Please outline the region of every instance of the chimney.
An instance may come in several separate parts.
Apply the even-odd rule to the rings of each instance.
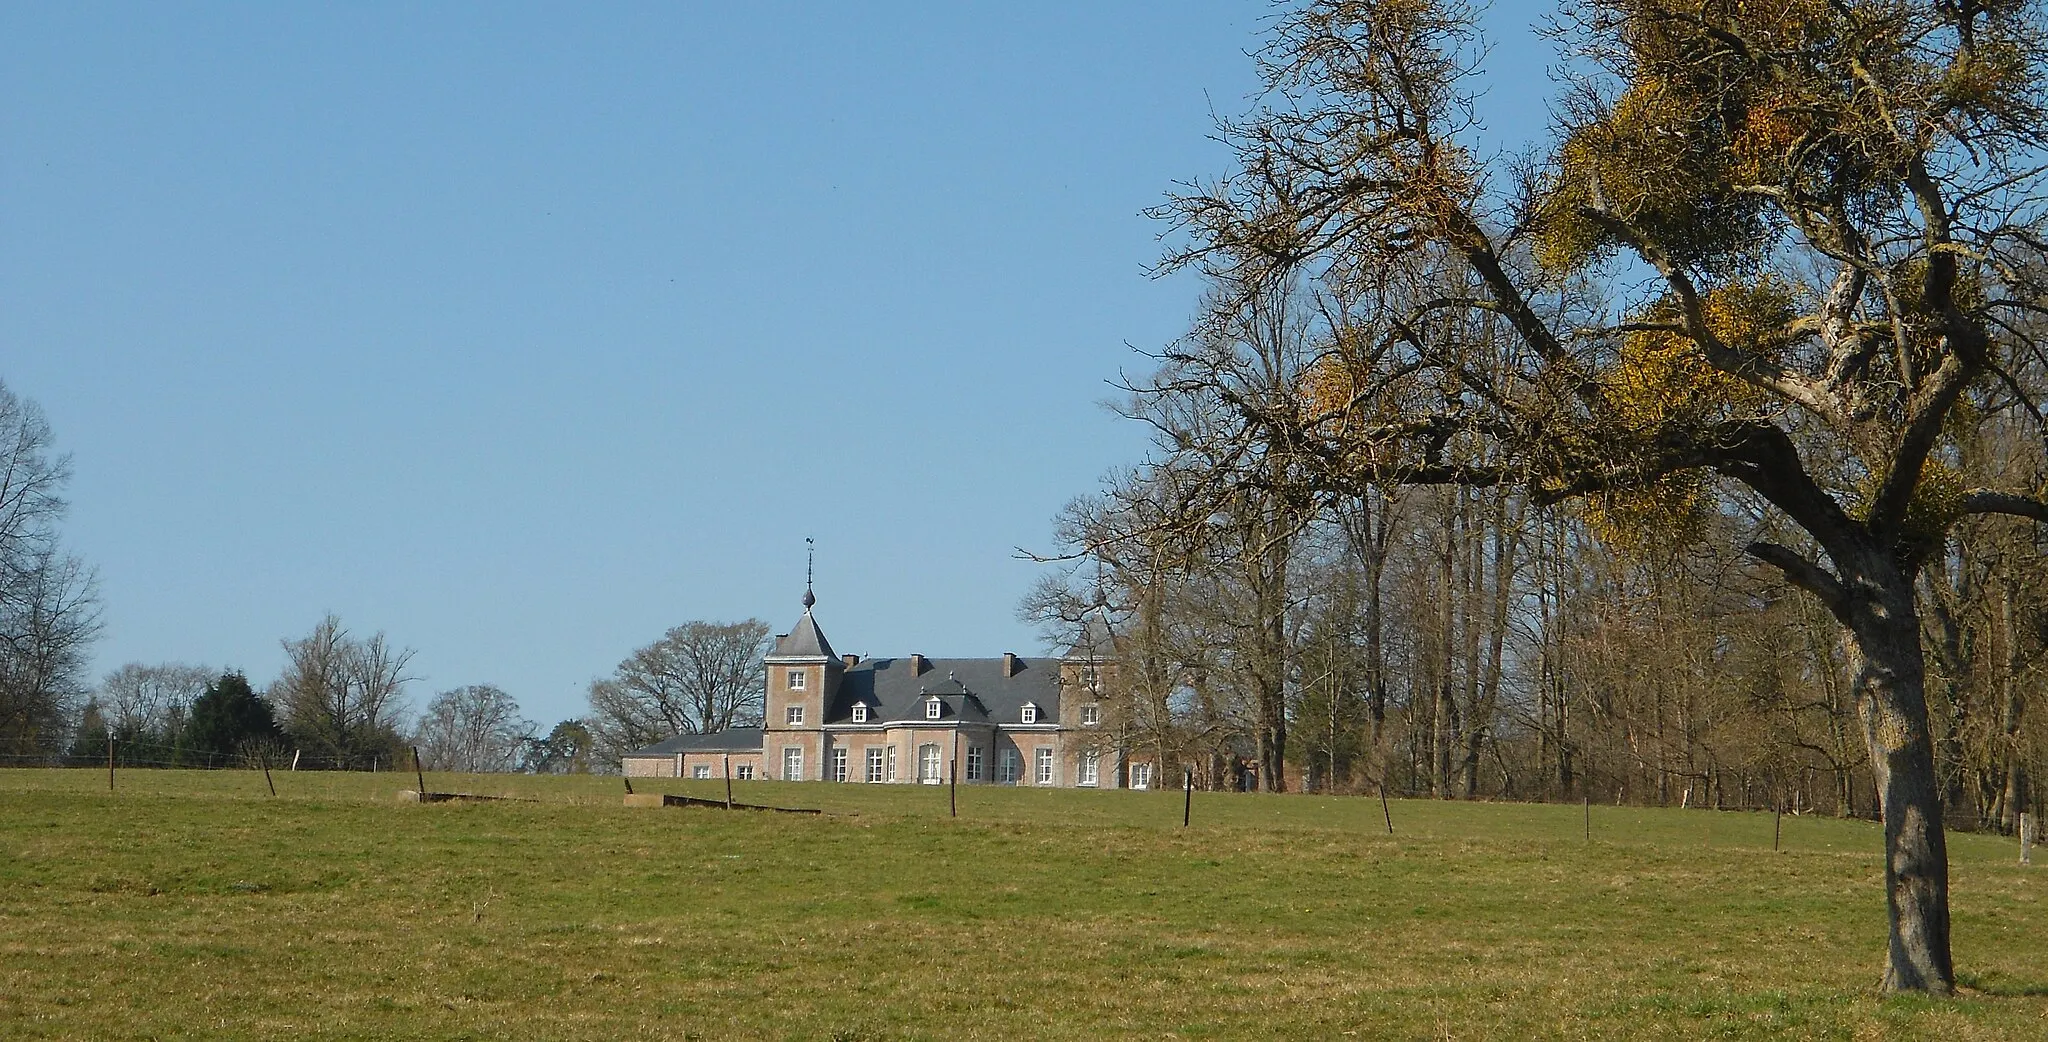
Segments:
[[[850,669],[856,666],[860,660],[860,656],[856,654],[844,654],[842,657],[843,664],[846,668]]]
[[[1002,657],[1002,675],[1006,678],[1015,677],[1019,667],[1018,657],[1013,653],[1005,652]]]
[[[927,666],[927,660],[920,654],[913,653],[909,658],[913,677],[920,676]]]

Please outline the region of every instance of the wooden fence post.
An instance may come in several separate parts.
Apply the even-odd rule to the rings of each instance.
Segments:
[[[290,770],[296,773],[300,760],[302,750],[295,748]]]
[[[1781,849],[1782,826],[1782,819],[1783,813],[1781,808],[1774,808],[1774,830],[1773,849],[1775,853]]]
[[[2018,816],[2018,829],[2020,841],[2020,855],[2019,864],[2028,867],[2031,863],[2031,847],[2034,837],[2034,824],[2032,816],[2027,812],[2021,811]]]
[[[107,744],[107,760],[108,782],[109,792],[115,791],[115,740],[109,733]]]
[[[959,730],[955,729],[951,762],[949,769],[949,802],[950,814],[951,818],[957,818],[957,792],[959,761]]]
[[[410,750],[414,761],[420,802],[426,802],[427,792],[424,782],[423,769],[417,746],[411,746]]]
[[[1389,804],[1383,778],[1379,785],[1379,794],[1388,835],[1394,834],[1394,828],[1392,824]]]
[[[1193,786],[1193,776],[1192,767],[1184,768],[1184,804],[1183,827],[1188,827],[1191,820],[1191,809]]]
[[[267,762],[267,755],[259,752],[259,762],[262,768],[268,789],[272,797],[276,796],[275,788]]]
[[[733,809],[732,776],[729,753],[722,755],[725,786],[725,808],[729,810]]]
[[[1590,794],[1584,795],[1584,832],[1586,842],[1590,842]]]

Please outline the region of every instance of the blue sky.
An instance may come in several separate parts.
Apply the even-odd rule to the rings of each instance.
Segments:
[[[1139,215],[1177,181],[1224,171],[1209,120],[1245,108],[1263,4],[1182,1],[1144,4],[0,5],[0,381],[43,406],[75,467],[67,543],[99,569],[106,621],[95,672],[138,660],[240,666],[260,684],[325,612],[416,649],[414,702],[461,683],[498,683],[543,723],[583,713],[586,682],[680,621],[758,616],[783,630],[800,611],[806,535],[818,539],[818,618],[840,651],[982,656],[1042,650],[1014,609],[1038,570],[1012,548],[1046,548],[1057,508],[1143,452],[1142,432],[1102,409],[1114,378],[1183,328],[1200,286],[1146,277],[1163,228]],[[1533,13],[1505,4],[1494,11],[1488,122],[1505,141],[1541,130],[1545,50],[1525,34]]]

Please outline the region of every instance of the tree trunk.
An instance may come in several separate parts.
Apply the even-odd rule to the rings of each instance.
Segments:
[[[1847,606],[1850,628],[1846,645],[1858,706],[1876,780],[1884,829],[1886,887],[1890,925],[1889,955],[1882,984],[1887,992],[1920,991],[1945,995],[1953,991],[1947,861],[1941,794],[1931,739],[1919,626],[1911,582],[1893,577],[1893,581],[1863,587],[1868,593]]]

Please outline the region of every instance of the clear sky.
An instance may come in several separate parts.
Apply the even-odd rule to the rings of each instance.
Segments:
[[[1143,450],[1142,431],[1103,410],[1114,378],[1181,331],[1200,289],[1188,279],[1147,279],[1163,228],[1139,215],[1176,181],[1224,172],[1210,117],[1245,109],[1263,4],[1178,0],[1162,3],[0,5],[0,381],[43,406],[75,468],[67,544],[99,569],[106,621],[95,672],[138,660],[242,667],[260,685],[281,665],[280,638],[302,636],[326,613],[415,649],[413,702],[462,683],[497,683],[544,723],[583,713],[586,682],[680,621],[760,616],[780,632],[800,613],[806,535],[818,539],[818,620],[842,652],[973,656],[1042,650],[1015,608],[1037,571],[1012,549],[1049,547],[1051,515]],[[1532,11],[1496,7],[1487,120],[1506,139],[1540,131],[1547,51],[1526,33]]]

